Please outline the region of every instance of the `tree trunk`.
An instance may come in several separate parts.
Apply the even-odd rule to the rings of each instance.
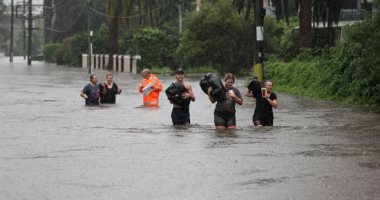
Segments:
[[[300,18],[299,27],[299,47],[302,48],[311,48],[312,42],[312,35],[313,37],[311,24],[312,22],[312,0],[303,0],[298,3],[300,3],[300,7],[299,20]]]
[[[201,0],[196,0],[196,11],[199,12],[200,10],[201,4]]]
[[[118,46],[119,26],[119,18],[118,18],[122,12],[122,4],[121,0],[108,0],[110,1],[114,1],[110,3],[107,5],[112,6],[107,9],[108,10],[108,14],[112,16],[113,17],[110,17],[108,21],[109,31],[109,62],[107,67],[108,69],[112,69],[114,63],[113,62],[113,55],[118,53]]]
[[[53,16],[53,10],[51,9],[53,6],[53,0],[44,0],[43,4],[44,6],[44,27],[49,29],[53,28],[52,24]],[[46,30],[45,28],[44,35],[44,44],[51,43],[53,42],[53,32],[50,30]]]

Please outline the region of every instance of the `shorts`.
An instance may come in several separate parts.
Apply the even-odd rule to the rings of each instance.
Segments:
[[[236,126],[236,118],[235,113],[226,111],[222,111],[216,110],[214,112],[214,120],[215,126],[222,126],[227,127],[232,126]]]
[[[273,116],[269,116],[263,117],[264,116],[259,117],[254,115],[252,120],[253,120],[254,125],[257,126],[261,125],[264,126],[273,126]]]
[[[173,109],[171,115],[172,121],[174,126],[175,125],[183,125],[190,124],[190,116],[189,109],[186,109],[173,107]]]

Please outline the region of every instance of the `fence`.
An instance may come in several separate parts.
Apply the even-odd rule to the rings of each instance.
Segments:
[[[137,73],[137,60],[141,59],[141,56],[137,55],[133,56],[125,55],[113,55],[113,65],[111,68],[113,71],[130,73],[135,74]],[[93,54],[91,60],[92,60],[93,68],[95,69],[99,69],[103,70],[106,69],[109,62],[109,55],[101,54]],[[89,67],[88,60],[88,55],[86,54],[82,54],[82,66],[83,68],[87,68]]]

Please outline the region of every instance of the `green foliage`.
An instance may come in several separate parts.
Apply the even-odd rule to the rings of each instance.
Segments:
[[[7,48],[7,44],[6,42],[9,38],[9,34],[8,30],[0,26],[0,51],[3,50],[5,50]],[[6,7],[4,3],[3,4],[3,0],[0,0],[0,19],[3,19],[5,10],[6,10]]]
[[[61,48],[62,45],[57,43],[53,43],[51,44],[46,44],[45,43],[43,52],[44,58],[44,60],[47,62],[52,63],[56,62],[55,54],[57,50],[57,49]]]
[[[343,42],[339,43],[336,47],[324,50],[321,56],[315,58],[314,51],[306,49],[295,59],[289,63],[285,63],[277,61],[268,62],[266,65],[266,71],[269,77],[273,77],[280,90],[303,95],[339,100],[350,103],[363,104],[371,104],[380,105],[380,58],[377,53],[380,52],[380,17],[346,28],[346,36]]]
[[[92,40],[93,46],[93,50],[94,54],[107,54],[108,52],[108,36],[109,32],[108,28],[104,22],[100,27],[98,31],[95,32]],[[87,38],[87,35],[86,36]]]
[[[131,41],[125,41],[126,46],[129,43],[128,53],[132,55],[140,54],[142,58],[140,62],[138,63],[140,68],[150,68],[153,66],[163,67],[164,66],[172,66],[175,61],[175,50],[178,45],[178,37],[177,33],[165,32],[159,29],[155,28],[143,28],[134,33]],[[128,39],[128,37],[125,38]]]
[[[81,58],[82,54],[88,54],[88,33],[79,33],[69,37],[65,38],[62,44],[55,52],[55,59],[57,63],[62,65],[77,66],[75,67],[81,66]],[[108,40],[108,31],[107,27],[103,24],[99,30],[94,33],[93,40],[93,54],[103,54],[108,53],[107,46]]]
[[[81,64],[81,56],[82,54],[87,52],[88,47],[87,38],[87,34],[81,33],[64,39],[61,47],[56,50],[55,56],[57,63],[57,64],[73,66],[80,66]]]
[[[178,54],[182,56],[186,66],[194,67],[205,66],[211,66],[217,69],[221,72],[225,72],[240,73],[244,66],[247,68],[252,65],[254,32],[252,21],[245,21],[231,5],[231,1],[227,0],[221,0],[214,3],[203,3],[199,13],[189,13],[185,18],[185,25],[186,29],[183,33],[182,41],[178,50]]]

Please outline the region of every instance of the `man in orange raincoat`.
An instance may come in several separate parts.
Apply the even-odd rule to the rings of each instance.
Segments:
[[[159,104],[159,94],[162,90],[163,87],[160,81],[156,75],[152,74],[151,73],[149,69],[144,69],[142,72],[143,79],[139,85],[139,89],[138,87],[140,93],[143,93],[143,100],[144,106],[158,106]]]

